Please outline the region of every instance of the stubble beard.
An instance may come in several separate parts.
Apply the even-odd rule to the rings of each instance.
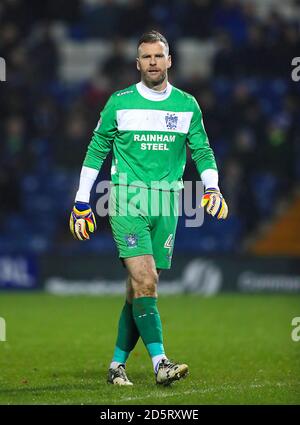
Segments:
[[[167,77],[167,72],[166,70],[162,72],[156,80],[153,80],[147,77],[147,73],[146,72],[142,72],[142,79],[146,86],[151,89],[161,85]]]

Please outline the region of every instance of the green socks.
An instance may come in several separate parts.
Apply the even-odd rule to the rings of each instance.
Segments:
[[[112,362],[115,362],[125,364],[126,361],[130,353],[135,346],[139,338],[139,332],[138,330],[132,314],[133,306],[126,301],[124,305],[120,316],[118,328],[118,334],[114,353]]]
[[[131,352],[135,346],[140,335],[144,343],[151,358],[155,372],[156,372],[160,361],[164,358],[166,358],[163,344],[162,327],[160,316],[157,307],[157,299],[154,297],[143,297],[139,298],[133,299],[132,305],[126,301],[119,320],[118,335],[111,365],[114,368],[120,364],[125,364]]]
[[[161,356],[165,354],[163,345],[162,326],[160,316],[157,307],[157,299],[154,297],[142,297],[133,299],[132,310],[134,319],[140,335],[145,345],[150,356],[153,358],[157,356]]]

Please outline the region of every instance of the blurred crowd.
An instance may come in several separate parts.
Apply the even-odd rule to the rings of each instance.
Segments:
[[[286,16],[275,8],[262,15],[258,13],[257,2],[232,0],[153,0],[149,1],[133,0],[64,0],[63,5],[57,0],[3,0],[0,4],[0,56],[6,59],[7,82],[0,82],[0,218],[0,250],[28,249],[47,252],[62,246],[70,250],[75,249],[68,232],[68,213],[71,207],[83,158],[100,111],[111,93],[135,82],[138,77],[134,62],[127,57],[122,48],[122,40],[138,38],[145,30],[156,28],[168,38],[175,61],[171,76],[172,84],[191,93],[197,98],[203,113],[205,126],[219,166],[221,187],[230,207],[230,220],[221,225],[225,236],[222,252],[238,250],[242,240],[254,231],[259,223],[273,214],[277,202],[291,191],[300,179],[300,84],[291,79],[291,60],[300,54],[300,21],[297,13]],[[62,22],[68,27],[68,37],[78,42],[93,39],[115,40],[115,44],[110,56],[100,65],[94,77],[83,82],[66,85],[60,76],[59,69],[61,59],[57,43],[51,32],[51,25],[56,22]],[[199,40],[212,40],[216,47],[211,74],[206,78],[195,75],[187,80],[176,69],[176,41],[184,38],[195,38]],[[213,225],[209,221],[200,231],[191,249],[214,252],[220,249]],[[103,220],[94,249],[106,249],[109,243],[106,237],[109,231],[107,220]],[[199,179],[189,156],[185,176],[186,180]],[[101,178],[109,178],[110,162],[108,159],[101,172]],[[178,245],[186,249],[183,231]],[[300,6],[295,0],[294,5],[296,12]],[[11,219],[9,225],[5,217],[9,215]]]

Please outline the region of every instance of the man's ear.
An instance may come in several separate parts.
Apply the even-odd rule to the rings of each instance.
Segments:
[[[136,58],[136,66],[138,71],[140,71],[140,67],[139,58]]]
[[[172,65],[172,60],[171,55],[168,56],[168,60],[167,69],[169,69]]]

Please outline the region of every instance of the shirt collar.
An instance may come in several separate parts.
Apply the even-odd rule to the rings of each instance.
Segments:
[[[167,81],[167,86],[164,90],[160,91],[158,91],[148,88],[142,81],[138,83],[137,82],[136,87],[140,95],[145,98],[149,100],[156,101],[161,101],[166,99],[170,96],[172,89],[172,85],[168,82]]]

